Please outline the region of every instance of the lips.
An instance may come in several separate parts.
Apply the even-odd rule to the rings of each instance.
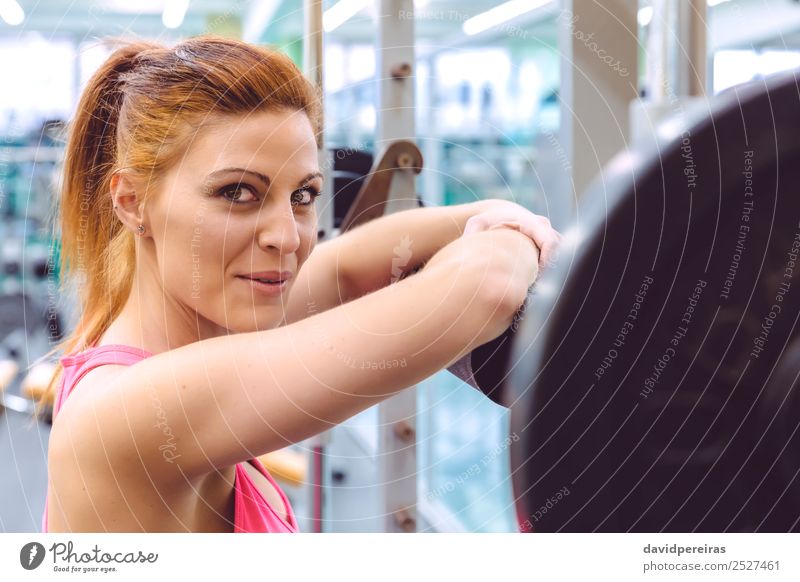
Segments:
[[[281,272],[277,271],[265,271],[263,272],[255,272],[247,274],[238,275],[238,277],[252,280],[256,280],[264,282],[281,282],[290,279],[294,274],[290,271],[285,271]]]

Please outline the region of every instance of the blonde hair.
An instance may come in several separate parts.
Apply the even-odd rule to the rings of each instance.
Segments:
[[[60,352],[68,354],[85,349],[98,340],[121,311],[131,291],[135,262],[134,236],[113,214],[110,192],[111,177],[123,160],[125,169],[145,177],[151,184],[177,159],[192,133],[211,114],[247,114],[254,111],[284,109],[305,111],[318,137],[321,123],[321,103],[317,89],[302,74],[288,56],[277,51],[226,38],[203,36],[188,39],[170,48],[153,42],[136,42],[119,47],[92,76],[82,94],[68,132],[61,192],[56,213],[56,230],[60,230],[62,289],[78,281],[80,316],[75,329],[44,357]],[[39,405],[52,402],[64,371],[59,363]]]

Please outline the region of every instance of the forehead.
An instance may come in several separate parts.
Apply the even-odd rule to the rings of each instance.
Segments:
[[[280,171],[285,164],[302,164],[304,170],[314,170],[317,165],[317,146],[312,126],[306,114],[301,111],[278,110],[238,116],[217,116],[199,130],[185,152],[184,163],[191,167],[200,162],[208,172],[220,167],[261,165],[263,169],[275,172]]]

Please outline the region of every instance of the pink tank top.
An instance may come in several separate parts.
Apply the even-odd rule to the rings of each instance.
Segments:
[[[235,468],[234,488],[235,502],[234,533],[294,533],[299,532],[294,514],[288,498],[260,461],[254,458],[249,461],[277,490],[286,508],[288,522],[276,512],[259,490],[242,464],[238,463]],[[64,370],[63,379],[56,395],[53,414],[54,418],[62,405],[80,379],[91,370],[102,365],[132,365],[154,354],[130,346],[116,344],[92,347],[82,352],[60,358]],[[42,532],[47,533],[47,512],[48,504],[46,500],[42,524]]]

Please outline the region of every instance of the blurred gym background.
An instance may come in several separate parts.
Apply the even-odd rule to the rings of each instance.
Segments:
[[[48,376],[48,363],[38,361],[75,321],[74,300],[58,291],[58,238],[48,221],[58,184],[65,122],[69,120],[84,83],[112,49],[106,38],[150,38],[168,42],[206,32],[280,47],[301,65],[304,57],[304,3],[287,0],[73,0],[0,0],[0,197],[0,532],[39,532],[45,495],[48,422],[32,419],[32,403]],[[572,170],[560,141],[562,70],[557,31],[567,9],[557,1],[502,2],[498,0],[417,0],[412,11],[391,16],[414,19],[414,86],[416,141],[426,160],[416,188],[425,205],[452,205],[484,198],[508,198],[550,218],[558,229],[573,215],[576,194],[563,181]],[[416,392],[417,531],[516,532],[508,459],[508,412],[444,371],[424,382]],[[383,531],[376,461],[381,431],[376,409],[371,409],[330,432],[321,484],[312,484],[311,446],[304,442],[274,454],[264,461],[284,487],[296,510],[301,531]],[[380,8],[369,0],[327,0],[323,3],[326,148],[347,152],[334,167],[334,179],[357,182],[373,162],[379,112],[376,77]],[[777,71],[800,66],[800,5],[790,0],[709,0],[707,4],[706,48],[709,95]],[[630,73],[632,82],[646,73],[653,4],[645,0],[638,5],[639,69]],[[315,522],[314,504],[323,490],[322,526]]]

